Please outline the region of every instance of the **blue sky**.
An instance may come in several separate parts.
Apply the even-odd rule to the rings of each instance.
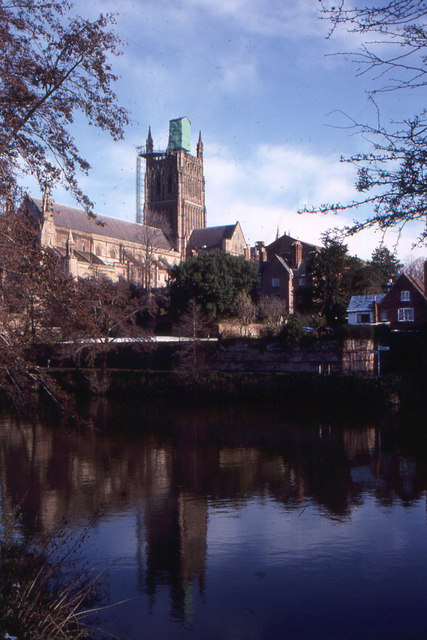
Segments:
[[[166,148],[169,119],[187,115],[192,123],[193,153],[200,129],[203,135],[208,225],[212,226],[240,221],[247,241],[252,244],[259,240],[271,242],[279,229],[303,240],[320,243],[321,231],[350,222],[356,213],[326,216],[296,213],[300,207],[335,201],[345,201],[354,197],[354,168],[340,162],[340,156],[366,149],[367,142],[347,129],[346,114],[357,120],[368,120],[376,115],[365,94],[371,86],[369,77],[356,77],[356,67],[350,56],[327,55],[356,49],[361,45],[355,35],[342,32],[327,40],[328,24],[319,19],[319,0],[122,0],[118,3],[107,0],[93,0],[89,3],[77,0],[75,10],[90,17],[100,12],[117,12],[117,32],[125,40],[124,55],[114,61],[114,69],[121,76],[116,87],[120,103],[130,111],[132,122],[122,142],[114,143],[104,134],[76,124],[76,139],[93,169],[82,183],[99,213],[135,220],[135,170],[136,146],[143,144],[150,124],[156,148]],[[385,116],[398,118],[416,111],[413,94],[388,94],[382,106]],[[381,234],[370,231],[348,241],[351,252],[367,259],[381,240]],[[399,258],[408,260],[419,226],[405,228],[398,247]],[[68,193],[57,190],[53,196],[60,202],[72,204]],[[384,240],[392,249],[398,236],[390,232]],[[412,251],[412,257],[426,253],[425,248]]]

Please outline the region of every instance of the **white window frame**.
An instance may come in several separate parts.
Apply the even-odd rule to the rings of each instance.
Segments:
[[[410,291],[408,290],[402,290],[400,296],[400,300],[403,301],[410,301]]]
[[[412,307],[406,308],[408,307],[404,307],[402,308],[398,308],[398,322],[414,322],[414,310]]]

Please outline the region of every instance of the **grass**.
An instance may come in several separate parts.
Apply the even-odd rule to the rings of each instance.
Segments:
[[[0,639],[29,640],[88,640],[93,637],[86,623],[88,608],[98,595],[97,581],[90,578],[87,573],[77,574],[74,564],[76,554],[81,541],[73,542],[59,531],[49,535],[47,540],[37,545],[17,537],[13,514],[1,517],[0,534]]]

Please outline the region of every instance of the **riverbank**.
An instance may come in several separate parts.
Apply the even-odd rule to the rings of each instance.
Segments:
[[[315,410],[334,411],[348,411],[350,406],[355,411],[367,410],[377,412],[396,409],[401,404],[420,405],[425,400],[421,390],[397,377],[373,378],[358,376],[327,376],[297,373],[207,372],[196,379],[165,371],[110,369],[95,368],[87,369],[49,369],[49,372],[65,390],[80,397],[103,395],[110,397],[137,397],[141,399],[159,398],[175,404],[187,404],[195,401],[216,403],[238,401],[253,405],[273,404],[287,410],[311,411]]]
[[[67,352],[68,347],[40,345],[35,359],[42,370],[55,377],[60,385],[77,396],[100,395],[116,396],[159,397],[175,403],[199,400],[218,402],[239,400],[251,404],[273,403],[287,409],[349,410],[367,410],[376,411],[395,410],[399,407],[424,409],[426,405],[426,377],[424,353],[425,345],[419,336],[405,336],[394,344],[390,343],[389,351],[381,351],[381,369],[377,360],[379,353],[368,340],[307,339],[303,344],[290,346],[274,340],[252,340],[242,339],[218,342],[163,342],[158,344],[122,343],[107,345],[92,365],[82,360],[77,368]],[[405,365],[401,371],[396,365],[395,353],[406,353],[406,358],[398,358]]]
[[[70,540],[64,538],[64,533],[60,531],[48,534],[48,540],[37,543],[16,537],[16,516],[7,512],[1,514],[0,531],[0,638],[13,640],[61,640],[65,637],[69,640],[90,640],[93,636],[82,622],[88,603],[94,599],[96,585],[72,565],[72,574],[67,577],[67,569],[78,545],[70,546]]]

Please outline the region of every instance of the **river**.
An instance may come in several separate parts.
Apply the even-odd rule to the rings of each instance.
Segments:
[[[382,419],[381,424],[352,416],[332,420],[286,415],[273,407],[164,406],[145,402],[114,404],[99,400],[87,407],[95,428],[65,429],[47,421],[22,422],[3,411],[0,422],[1,496],[3,509],[20,508],[22,535],[35,536],[54,530],[59,524],[75,536],[85,531],[80,560],[96,572],[102,572],[103,609],[96,613],[93,624],[124,640],[148,639],[249,640],[382,638],[406,640],[425,637],[427,626],[427,446],[425,437],[417,436],[416,420],[400,429],[396,418]]]

